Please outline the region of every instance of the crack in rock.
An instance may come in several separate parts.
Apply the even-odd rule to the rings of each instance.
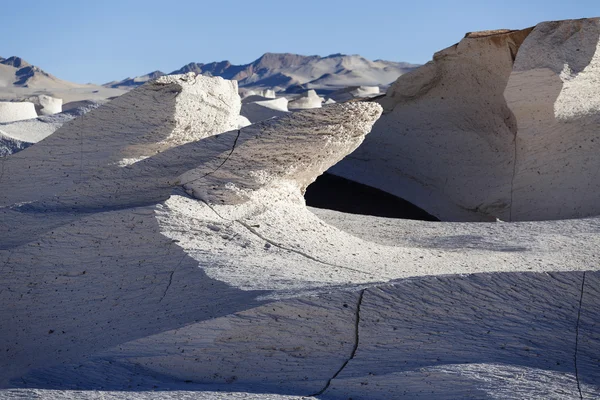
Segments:
[[[330,386],[333,380],[337,378],[339,375],[345,368],[351,360],[355,357],[359,344],[359,336],[360,314],[361,307],[364,295],[366,289],[362,289],[360,292],[356,307],[355,324],[354,341],[354,345],[351,353],[349,357],[342,365],[333,376],[329,379],[324,387],[320,391],[313,394],[309,395],[310,397],[322,395]]]
[[[320,260],[304,252],[287,247],[265,237],[259,233],[249,225],[239,220],[232,221],[237,222],[249,231],[261,239],[274,246],[287,251],[295,253],[318,263],[333,267],[347,270],[363,274],[368,276],[373,277],[372,275],[365,271],[360,270],[349,267],[341,266],[329,263],[325,261]],[[387,279],[393,279],[388,277],[387,277]]]
[[[175,267],[170,273],[169,280],[168,284],[163,293],[163,294],[158,302],[159,303],[166,297],[167,293],[170,288],[171,284],[172,284],[173,276],[175,272],[179,267],[182,263],[186,256],[186,254],[184,254],[179,262]]]
[[[579,333],[580,319],[583,300],[586,273],[584,270],[583,274],[581,288],[576,326],[576,330],[575,347],[574,358],[575,376],[580,399],[583,400],[583,395],[581,389],[579,376],[577,356],[578,355]]]
[[[292,249],[276,242],[263,236],[247,224],[239,220],[234,220],[228,219],[219,214],[209,203],[204,200],[198,199],[201,201],[208,207],[220,218],[226,221],[240,224],[243,227],[256,236],[270,244],[274,246],[283,250],[295,253],[308,259],[315,262],[332,267],[351,271],[363,274],[374,278],[374,276],[368,272],[352,268],[329,263],[325,261],[320,260],[308,254],[298,250]],[[390,277],[384,277],[387,279],[393,279]]]
[[[231,151],[229,153],[220,165],[217,166],[214,170],[209,172],[202,176],[185,183],[183,184],[186,185],[192,183],[193,183],[215,173],[228,161],[235,150],[237,143],[241,133],[241,129],[240,128],[237,132],[236,138],[234,140]]]

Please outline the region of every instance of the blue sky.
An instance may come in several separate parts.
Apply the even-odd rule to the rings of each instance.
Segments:
[[[251,62],[266,52],[286,52],[310,55],[328,55],[334,53],[359,54],[368,58],[423,63],[431,59],[432,53],[457,42],[469,31],[505,28],[524,28],[542,21],[600,16],[600,0],[572,0],[568,2],[553,0],[456,0],[452,1],[350,0],[247,0],[213,1],[192,0],[162,1],[152,0],[76,0],[5,1],[0,19],[3,39],[0,43],[0,56],[17,55],[63,79],[82,83],[89,82],[100,83],[146,73],[157,69],[170,72],[190,62],[206,62],[226,60],[238,64]]]

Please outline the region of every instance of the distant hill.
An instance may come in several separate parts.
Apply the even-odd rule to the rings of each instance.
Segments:
[[[76,88],[85,86],[61,80],[37,67],[30,64],[21,58],[14,56],[6,59],[0,57],[0,88],[13,88],[17,87],[26,88],[58,88],[56,89]]]
[[[46,94],[63,99],[64,103],[83,100],[101,100],[121,95],[125,91],[89,84],[80,84],[62,80],[46,72],[40,68],[31,64],[19,57],[14,56],[7,58],[0,57],[0,101],[17,101],[25,99],[33,95]]]
[[[169,74],[180,74],[190,72],[212,76],[218,76],[228,79],[237,80],[240,88],[253,89],[273,89],[279,92],[292,92],[313,89],[320,91],[331,91],[350,86],[382,86],[387,85],[394,81],[401,75],[412,70],[419,65],[400,62],[394,62],[381,60],[371,61],[357,55],[334,54],[326,57],[314,56],[307,56],[285,53],[267,53],[251,63],[243,65],[234,65],[227,61],[215,62],[207,64],[199,63],[191,63]],[[160,70],[146,75],[117,82],[110,82],[103,86],[112,88],[131,88],[141,85],[158,74],[163,74]]]

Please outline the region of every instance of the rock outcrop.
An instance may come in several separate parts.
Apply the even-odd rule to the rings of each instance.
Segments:
[[[380,106],[355,104],[317,113],[308,111],[288,118],[213,136],[229,129],[238,118],[239,100],[235,83],[218,78],[187,75],[163,78],[135,90],[65,125],[42,143],[2,160],[0,224],[3,240],[0,249],[3,269],[2,286],[12,288],[0,292],[4,309],[3,320],[7,321],[1,337],[3,352],[12,352],[2,366],[2,381],[33,366],[72,360],[123,340],[141,336],[150,320],[162,315],[161,328],[182,326],[193,320],[217,317],[258,304],[259,288],[266,287],[271,291],[288,285],[274,281],[256,282],[250,290],[231,287],[207,275],[170,235],[177,234],[171,227],[205,218],[210,227],[222,224],[211,207],[227,218],[248,217],[273,202],[302,204],[302,190],[319,174],[358,146],[381,112]],[[35,279],[43,289],[24,301],[19,293],[29,284],[20,280],[43,263]],[[91,229],[87,234],[78,229],[77,239],[67,246],[88,253],[75,256],[64,247],[63,239],[72,234],[70,223]],[[43,260],[27,252],[27,243],[43,236],[51,241],[43,246]],[[171,276],[165,289],[158,291],[151,282],[174,266],[179,264],[177,276]],[[95,320],[114,324],[117,330],[108,335],[89,335]],[[90,306],[84,299],[97,290],[112,299],[108,303],[92,301],[92,311],[86,312],[75,304]],[[106,235],[114,239],[100,241],[95,251],[89,235]],[[59,289],[67,276],[83,278],[70,283],[68,293]],[[183,192],[173,197],[171,191],[179,186],[203,201],[193,200]],[[130,235],[121,230],[133,221],[140,235]],[[71,334],[47,335],[53,329],[47,325],[61,324],[60,330]],[[118,286],[131,294],[143,289],[128,300],[120,296]],[[119,161],[132,158],[147,158],[124,166]],[[62,351],[66,340],[75,342],[57,358],[56,351]],[[131,274],[133,259],[138,259],[140,271]],[[118,253],[124,257],[118,262],[109,261]],[[54,283],[46,284],[50,275],[56,276]],[[253,242],[263,241],[250,232]],[[117,287],[110,283],[114,278],[121,282]],[[197,305],[212,303],[208,309]],[[230,278],[239,282],[239,273]],[[173,202],[160,204],[171,197]],[[242,224],[235,228],[247,230]]]
[[[30,102],[0,102],[0,123],[12,122],[17,121],[30,119],[35,118],[38,116],[35,109],[35,105]]]
[[[600,167],[600,160],[594,156],[600,143],[596,138],[600,119],[600,96],[594,88],[600,78],[599,19],[541,23],[534,28],[518,31],[495,31],[470,33],[458,44],[435,54],[433,61],[398,79],[379,102],[384,106],[384,114],[362,147],[344,162],[333,169],[333,173],[382,189],[405,199],[443,220],[463,221],[502,220],[538,220],[582,217],[600,214],[599,190],[596,172]]]

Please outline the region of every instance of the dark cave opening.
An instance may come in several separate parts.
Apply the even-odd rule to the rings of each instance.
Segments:
[[[324,173],[306,189],[305,198],[307,206],[354,214],[368,215],[380,217],[432,221],[440,221],[438,219],[410,202],[378,189],[327,173]]]

